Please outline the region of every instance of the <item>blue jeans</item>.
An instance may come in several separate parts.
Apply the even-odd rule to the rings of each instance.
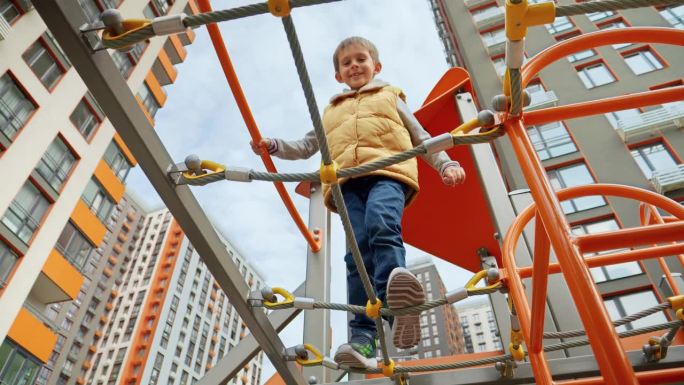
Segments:
[[[402,183],[386,177],[376,176],[369,176],[349,180],[341,186],[344,199],[356,239],[363,258],[363,262],[378,297],[385,304],[386,288],[390,273],[395,267],[405,267],[405,250],[401,235],[401,223],[406,197],[410,187]],[[350,250],[346,253],[348,304],[365,306],[368,300],[362,281]],[[376,333],[375,322],[366,315],[356,314],[349,323],[352,335],[363,334],[375,339]]]

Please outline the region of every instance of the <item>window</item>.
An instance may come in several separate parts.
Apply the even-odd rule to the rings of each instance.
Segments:
[[[85,266],[89,255],[93,248],[89,242],[71,222],[68,221],[57,241],[55,246],[60,253],[71,263],[80,270]]]
[[[10,205],[2,218],[1,222],[21,240],[27,244],[38,227],[40,222],[47,210],[50,204],[37,188],[28,180],[22,187],[17,195]]]
[[[547,171],[547,175],[554,190],[581,185],[590,184],[595,182],[587,167],[584,163],[580,163],[569,166]],[[593,208],[605,205],[605,200],[599,196],[588,196],[564,201],[560,203],[564,213],[568,214]]]
[[[12,250],[2,241],[0,241],[0,288],[3,288],[18,259],[17,254]]]
[[[505,29],[501,28],[493,31],[487,32],[481,34],[483,40],[488,48],[489,47],[503,42],[506,40]]]
[[[154,117],[161,106],[154,97],[147,83],[143,82],[143,83],[139,89],[137,96],[140,100],[149,113],[150,117]]]
[[[553,122],[539,126],[533,126],[527,129],[527,133],[535,148],[535,149],[541,160],[545,160],[578,151],[572,140],[564,124],[560,122]]]
[[[54,57],[41,37],[35,42],[33,43],[23,55],[24,59],[46,88],[52,89],[61,76],[66,72],[66,69],[61,66]]]
[[[634,148],[630,151],[637,164],[647,179],[651,179],[653,173],[659,170],[673,169],[673,168],[677,167],[677,161],[661,142],[651,144]]]
[[[596,283],[642,274],[641,268],[637,262],[628,262],[617,264],[597,267],[589,269]],[[617,230],[619,229],[618,223],[612,219],[572,226],[572,234],[578,235]],[[599,254],[611,252],[610,251],[600,252]]]
[[[11,24],[14,20],[18,19],[21,14],[20,10],[17,7],[12,0],[0,0],[0,15],[5,19],[8,24]]]
[[[93,178],[91,178],[83,193],[82,197],[83,201],[87,204],[90,209],[100,220],[104,222],[110,214],[112,209],[115,205],[114,201],[112,200],[98,182]]]
[[[660,14],[675,28],[680,29],[684,29],[684,5],[680,5],[678,6],[672,6],[664,8],[660,10]]]
[[[596,87],[606,84],[614,82],[615,78],[604,63],[600,62],[600,63],[593,64],[588,66],[577,69],[580,78],[584,84],[586,88],[590,89]]]
[[[7,385],[17,385],[32,384],[41,366],[38,361],[18,346],[9,340],[9,338],[6,338],[0,347],[0,384]]]
[[[595,12],[586,14],[586,15],[590,20],[594,22],[605,19],[614,15],[615,15],[615,12],[611,11],[606,11],[604,12]]]
[[[590,58],[591,57],[596,56],[596,52],[592,48],[587,50],[581,51],[567,56],[568,60],[572,63]],[[580,31],[576,31],[576,32],[565,34],[561,36],[556,36],[557,41],[561,41],[576,37],[580,35]]]
[[[622,110],[609,113],[605,114],[605,115],[609,122],[613,127],[613,128],[618,129],[621,121],[626,120],[634,119],[636,118],[640,119],[641,114],[638,109],[630,109],[626,110]]]
[[[644,291],[610,298],[604,301],[608,312],[612,320],[616,320],[654,306],[658,304],[657,298],[652,291]],[[626,324],[615,329],[619,332],[663,323],[668,321],[663,312],[659,312]]]
[[[6,72],[0,79],[0,130],[11,142],[16,134],[23,126],[36,108],[33,102],[29,100],[28,96],[20,89],[12,77]]]
[[[657,70],[662,69],[663,65],[657,57],[653,53],[651,50],[646,49],[629,54],[624,56],[624,60],[633,72],[637,75],[639,75]]]
[[[497,14],[503,14],[502,10],[496,5],[493,5],[473,11],[472,12],[473,19],[475,23],[493,16]]]
[[[70,120],[86,140],[90,140],[95,128],[99,126],[100,120],[84,97],[78,104],[70,116]]]
[[[60,136],[57,136],[53,142],[49,146],[36,168],[37,171],[53,189],[59,192],[75,162],[75,157],[69,148],[64,142]]]
[[[117,177],[123,182],[126,178],[131,167],[132,167],[119,148],[113,140],[108,147],[103,157],[105,161],[109,166]]]
[[[133,46],[131,50],[127,52],[122,52],[114,50],[112,52],[112,58],[115,64],[119,70],[123,77],[127,79],[130,75],[134,66],[138,63],[148,43],[142,42]]]
[[[609,30],[621,28],[626,28],[628,27],[624,21],[619,20],[614,22],[601,25],[599,28],[602,30]],[[632,43],[619,43],[621,44],[616,44],[611,46],[615,49],[619,49],[632,45]]]
[[[574,27],[574,25],[569,17],[565,16],[557,17],[552,24],[546,24],[545,26],[549,33],[554,34],[564,31],[568,30]]]

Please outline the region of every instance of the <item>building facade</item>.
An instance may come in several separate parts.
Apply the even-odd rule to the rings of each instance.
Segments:
[[[486,298],[479,298],[475,301],[471,301],[467,303],[457,305],[458,314],[463,332],[466,353],[473,353],[498,350],[503,348],[492,308],[489,302]]]
[[[618,183],[650,190],[684,203],[684,102],[670,103],[529,127],[527,131],[552,185],[556,189],[594,183]],[[679,46],[625,43],[599,47],[576,53],[545,68],[527,87],[531,95],[530,110],[682,85],[684,52]],[[491,108],[491,98],[503,91],[501,78],[505,70],[504,56],[505,40],[503,0],[430,0],[438,30],[443,40],[448,63],[466,68],[469,72],[481,108]],[[526,56],[531,57],[557,42],[598,30],[644,26],[684,29],[684,6],[652,7],[556,18],[553,24],[530,28],[525,43]],[[664,274],[656,259],[595,268],[591,271],[609,314],[616,319],[662,302],[672,293],[672,288],[661,278]],[[565,201],[561,204],[575,235],[638,226],[640,222],[638,202],[620,199],[591,196]],[[501,137],[491,146],[499,161],[499,167],[509,192],[525,190],[527,186],[508,137]],[[582,326],[571,307],[555,302],[557,314],[550,315],[558,325],[573,319],[573,328]],[[620,328],[629,329],[666,321],[671,314],[658,313]],[[664,259],[682,290],[682,264],[673,256]],[[560,285],[549,289],[552,296],[567,289]],[[627,346],[638,349],[643,339]],[[475,351],[479,349],[479,341],[470,341]],[[575,1],[561,0],[557,4],[569,4]]]
[[[241,319],[168,210],[163,209],[144,216],[138,238],[130,259],[125,260],[125,274],[115,288],[114,306],[107,319],[93,359],[84,364],[89,368],[86,384],[108,385],[125,384],[194,384],[242,339],[248,331]],[[229,384],[256,385],[260,382],[262,353],[258,353]],[[255,291],[263,285],[263,279],[228,243],[224,242],[247,283]]]
[[[389,354],[395,360],[402,361],[445,356],[461,354],[465,352],[464,334],[459,321],[459,315],[453,305],[437,307],[421,313],[420,319],[421,335],[421,341],[418,346],[408,349],[397,349],[392,343],[388,344]],[[428,257],[408,267],[421,283],[425,291],[427,301],[446,297],[446,290],[441,277],[436,267]],[[391,335],[388,328],[387,335]]]
[[[7,170],[0,196],[0,384],[53,383],[84,383],[81,366],[72,365],[92,352],[95,334],[90,317],[106,323],[111,290],[118,276],[129,239],[121,241],[121,226],[135,227],[135,217],[130,222],[110,219],[113,206],[133,207],[125,203],[125,180],[129,169],[137,163],[128,149],[104,115],[28,0],[0,0],[0,160],[0,167]],[[192,43],[195,35],[190,30],[182,34],[141,43],[128,53],[110,53],[151,121],[167,97],[162,86],[172,83],[178,75],[174,65],[182,62],[187,54],[183,46]],[[135,0],[79,0],[86,21],[95,22],[104,9],[116,7],[127,17],[152,17],[169,13],[197,13],[195,1]],[[91,298],[101,301],[95,307]],[[107,250],[97,250],[104,243]]]

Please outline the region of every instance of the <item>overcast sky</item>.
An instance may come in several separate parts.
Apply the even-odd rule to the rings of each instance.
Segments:
[[[331,56],[341,39],[354,35],[366,37],[377,45],[383,67],[380,78],[402,88],[412,109],[417,109],[447,67],[428,0],[348,0],[339,2],[293,9],[292,14],[320,111],[332,95],[343,89],[335,80]],[[266,170],[259,158],[249,148],[249,135],[226,82],[205,28],[195,30],[197,38],[189,47],[186,62],[177,66],[180,75],[175,83],[166,87],[168,102],[157,114],[155,128],[174,160],[181,161],[190,153],[225,164]],[[270,183],[219,182],[202,187],[193,187],[193,192],[209,216],[230,242],[262,273],[268,285],[294,289],[305,279],[306,244]],[[268,14],[221,24],[222,33],[253,115],[263,136],[298,139],[313,128],[281,20]],[[345,247],[339,216],[332,216],[332,301],[346,303],[344,255]],[[161,208],[161,202],[139,167],[128,176],[128,187],[150,208]],[[448,291],[463,286],[472,274],[434,258]],[[284,172],[306,172],[318,169],[320,156],[302,161],[275,160],[278,170]],[[333,351],[346,340],[346,313],[333,312]],[[280,335],[288,346],[301,343],[302,316]],[[308,217],[308,200],[294,193],[295,184],[288,184],[288,188],[303,219]],[[252,3],[248,1],[213,1],[214,9],[224,9]],[[425,255],[419,250],[409,247],[408,264]],[[274,372],[270,363],[265,358],[263,382]]]

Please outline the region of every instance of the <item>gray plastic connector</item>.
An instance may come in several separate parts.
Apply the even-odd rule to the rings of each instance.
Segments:
[[[506,67],[514,69],[520,69],[522,66],[525,58],[524,51],[524,39],[516,41],[507,40],[505,47],[505,55]]]
[[[423,144],[426,148],[428,154],[432,154],[452,148],[454,144],[452,135],[448,133],[445,133],[440,135],[436,136],[424,141]]]
[[[510,317],[511,329],[515,331],[519,331],[520,329],[520,323],[516,315],[510,315]]]
[[[324,357],[322,361],[322,365],[325,367],[335,370],[339,370],[340,368],[339,364],[338,364],[333,360],[328,357]]]
[[[462,300],[468,298],[468,293],[467,288],[463,287],[458,289],[454,290],[448,292],[445,297],[447,301],[447,303],[452,304]]]
[[[487,283],[490,284],[497,282],[500,280],[500,274],[498,269],[496,268],[489,268],[487,271]]]
[[[496,121],[495,116],[495,115],[492,111],[488,110],[483,110],[477,113],[479,114],[477,115],[479,123],[483,126],[490,126],[494,125]]]
[[[275,302],[277,298],[271,288],[267,286],[264,286],[261,290],[261,296],[262,296],[264,300],[271,302]]]
[[[314,309],[314,302],[315,302],[313,298],[303,297],[296,297],[294,300],[293,304],[294,308],[301,309]]]
[[[252,182],[250,175],[251,169],[243,167],[228,167],[224,172],[226,181],[227,180],[243,182]]]
[[[508,106],[508,101],[506,96],[502,94],[500,94],[493,97],[491,102],[492,108],[496,111],[500,112],[504,112],[507,110]]]
[[[184,162],[188,170],[193,172],[196,175],[201,175],[205,174],[205,172],[201,167],[201,161],[199,157],[195,154],[191,154],[186,157]]]
[[[100,18],[106,29],[112,32],[116,35],[120,35],[124,33],[123,23],[123,17],[118,9],[107,9],[101,13]]]
[[[304,344],[299,344],[294,347],[295,356],[301,359],[307,359],[308,357],[308,352]]]
[[[155,35],[159,36],[172,34],[184,32],[187,28],[184,23],[184,19],[188,16],[184,13],[180,13],[180,14],[157,17],[152,20],[152,27]]]

